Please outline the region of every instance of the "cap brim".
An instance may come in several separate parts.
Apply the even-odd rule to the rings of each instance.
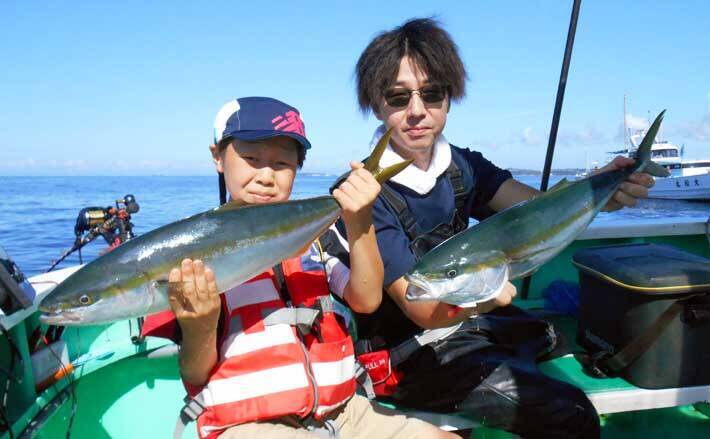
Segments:
[[[224,137],[231,137],[246,141],[253,141],[282,136],[286,136],[294,139],[300,143],[306,151],[311,148],[310,142],[304,137],[299,134],[291,132],[258,130],[251,130],[249,131],[240,131]]]

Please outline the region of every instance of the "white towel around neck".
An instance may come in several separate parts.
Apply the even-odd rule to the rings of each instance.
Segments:
[[[441,133],[434,143],[432,160],[427,170],[423,170],[411,164],[401,172],[390,180],[407,187],[422,195],[429,193],[434,187],[438,177],[446,171],[449,166],[451,159],[451,149],[449,143]],[[404,159],[394,151],[389,143],[379,163],[382,168],[401,162]],[[380,125],[374,132],[370,145],[371,151],[385,132],[385,125]]]

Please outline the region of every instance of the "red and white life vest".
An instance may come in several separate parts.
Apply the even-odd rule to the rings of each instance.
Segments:
[[[353,344],[346,327],[333,311],[326,276],[324,270],[304,271],[299,257],[282,262],[283,273],[293,309],[306,307],[322,309],[322,314],[312,332],[304,335],[295,326],[284,323],[273,323],[269,316],[287,306],[280,296],[275,275],[271,270],[225,293],[225,315],[230,317],[224,328],[219,359],[206,385],[198,396],[205,409],[198,419],[198,432],[201,438],[214,438],[230,426],[260,420],[274,419],[288,415],[295,415],[301,418],[311,415],[318,419],[345,403],[354,394],[356,386]]]

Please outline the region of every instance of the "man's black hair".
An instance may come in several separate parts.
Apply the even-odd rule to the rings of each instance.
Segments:
[[[375,37],[362,53],[357,63],[356,72],[358,101],[361,111],[366,114],[371,110],[376,112],[386,90],[395,82],[399,69],[401,59],[407,55],[428,77],[430,83],[437,83],[446,86],[450,100],[460,100],[465,94],[466,71],[455,44],[450,36],[435,19],[427,18],[420,18],[410,20],[390,31],[384,32]]]

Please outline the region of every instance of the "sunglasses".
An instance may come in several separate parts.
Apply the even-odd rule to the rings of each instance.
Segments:
[[[433,104],[442,102],[447,97],[447,88],[440,85],[429,85],[416,90],[400,89],[393,89],[386,92],[384,98],[387,104],[392,107],[399,108],[408,106],[411,98],[414,93],[418,94],[424,103]]]

